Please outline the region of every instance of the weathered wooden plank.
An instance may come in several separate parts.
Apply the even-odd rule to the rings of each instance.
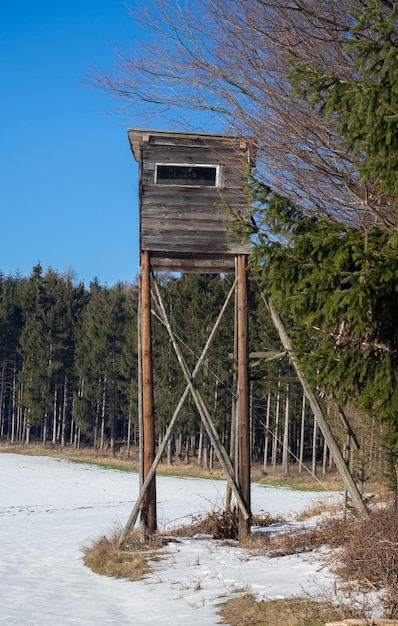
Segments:
[[[173,147],[177,145],[180,147],[185,146],[203,148],[208,150],[214,148],[215,144],[218,150],[219,149],[224,146],[230,151],[233,149],[242,152],[248,144],[247,140],[235,136],[221,135],[211,135],[183,133],[185,134],[167,133],[161,134],[158,133],[150,137],[149,144],[153,146],[165,146],[169,145]]]
[[[213,246],[211,250],[209,250],[209,246],[207,242],[198,242],[197,244],[189,246],[188,241],[182,243],[158,241],[149,240],[151,241],[141,240],[141,249],[144,250],[159,252],[165,256],[168,251],[171,257],[173,257],[175,253],[189,253],[191,252],[195,254],[208,252],[209,256],[213,254],[216,255],[220,253],[224,254],[228,253],[232,255],[239,254],[247,254],[248,252],[247,248],[237,245],[225,245]]]
[[[218,161],[231,162],[237,163],[241,159],[246,157],[246,153],[235,149],[234,147],[228,147],[227,145],[219,143],[208,146],[181,145],[175,146],[150,145],[146,147],[144,145],[144,154],[154,155],[155,154],[176,154],[176,152],[186,155],[201,155],[209,161],[213,159]]]
[[[165,253],[168,249],[172,255],[177,251],[184,252],[190,252],[194,253],[203,252],[207,252],[209,255],[221,253],[219,252],[234,254],[248,254],[248,247],[241,243],[227,240],[219,241],[214,238],[204,237],[201,239],[197,238],[192,242],[192,234],[190,237],[184,236],[166,236],[166,233],[159,233],[158,236],[149,236],[142,235],[141,240],[141,244],[142,250],[159,251]]]
[[[151,266],[153,271],[172,272],[205,273],[212,273],[216,274],[233,272],[235,267],[234,262],[234,257],[230,255],[226,259],[208,258],[204,260],[188,258],[189,259],[172,258],[168,256],[167,258],[162,257],[156,258],[151,253]]]
[[[194,210],[184,205],[177,204],[172,206],[168,205],[161,207],[150,204],[145,206],[145,211],[142,212],[142,219],[146,219],[150,220],[155,219],[186,220],[188,221],[193,220],[201,221],[206,220],[228,224],[231,219],[230,213],[225,209],[217,210],[213,207],[205,206],[200,206]]]
[[[142,236],[154,239],[158,239],[166,235],[169,241],[174,240],[178,242],[184,239],[188,240],[192,240],[193,236],[200,241],[207,240],[211,243],[219,241],[224,242],[233,240],[226,236],[227,235],[226,231],[221,231],[216,229],[210,230],[198,230],[196,234],[191,227],[187,228],[174,229],[157,227],[147,229],[142,226],[141,231]]]
[[[229,219],[231,214],[231,210],[238,212],[244,216],[247,210],[239,204],[235,204],[231,203],[223,204],[219,201],[218,203],[203,203],[193,204],[188,201],[184,202],[174,202],[169,204],[165,203],[158,203],[152,198],[145,198],[142,204],[141,214],[148,217],[156,215],[169,214],[172,218],[173,214],[177,215],[180,213],[185,213],[193,218],[197,215],[200,220],[200,216],[212,215],[214,219],[221,220]]]
[[[244,153],[238,151],[233,147],[222,144],[213,144],[212,146],[198,145],[160,145],[148,144],[143,146],[143,155],[146,161],[150,162],[152,158],[158,159],[160,157],[165,158],[167,162],[174,162],[171,160],[176,158],[176,153],[178,156],[178,162],[182,162],[185,158],[187,163],[205,163],[209,164],[213,162],[216,164],[223,163],[227,163],[235,165],[245,157]]]
[[[192,233],[193,232],[204,231],[222,233],[227,234],[228,226],[225,222],[225,220],[203,219],[193,219],[192,216],[189,218],[183,218],[171,219],[168,215],[167,217],[155,218],[142,217],[141,222],[142,231],[147,231],[154,230],[158,228],[165,231],[188,230]]]

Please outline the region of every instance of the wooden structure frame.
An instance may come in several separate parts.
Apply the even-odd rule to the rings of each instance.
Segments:
[[[186,398],[191,395],[226,475],[230,489],[234,493],[239,509],[239,530],[241,537],[250,531],[250,474],[247,267],[248,246],[229,236],[228,221],[232,213],[246,213],[246,185],[248,172],[255,160],[255,152],[251,142],[238,137],[157,131],[129,130],[128,135],[133,153],[139,165],[140,250],[141,260],[141,325],[140,332],[142,385],[142,427],[141,431],[142,453],[141,487],[139,496],[119,541],[119,545],[123,544],[129,531],[134,525],[140,511],[144,534],[153,533],[157,528],[156,497],[156,470]],[[154,274],[161,271],[208,273],[235,272],[235,281],[193,372],[189,371],[171,327]],[[233,292],[235,296],[236,317],[237,407],[238,420],[235,462],[235,467],[223,447],[195,382]],[[186,388],[177,405],[157,454],[156,449],[153,391],[151,310],[155,303],[159,317],[166,327],[186,381]],[[316,398],[304,378],[281,320],[269,299],[266,303],[285,350],[291,360],[346,486],[359,513],[366,514],[366,508]]]
[[[250,518],[250,455],[249,444],[247,266],[248,245],[229,235],[228,223],[232,214],[245,212],[247,208],[246,191],[248,171],[255,160],[254,144],[243,138],[234,136],[140,130],[129,130],[128,135],[133,154],[139,165],[139,192],[141,283],[140,289],[141,311],[141,327],[140,332],[142,385],[142,476],[140,494],[120,540],[122,545],[128,531],[134,524],[140,511],[145,533],[154,533],[157,527],[156,496],[156,469],[186,398],[191,395],[235,496],[240,512],[240,534],[249,532]],[[235,282],[193,372],[189,371],[170,325],[155,278],[154,272],[171,272],[220,273],[236,271]],[[222,444],[195,382],[233,292],[236,292],[237,312],[237,353],[238,457],[235,468]],[[151,311],[153,302],[157,308],[159,317],[167,329],[186,381],[186,389],[177,406],[159,450],[155,453]]]

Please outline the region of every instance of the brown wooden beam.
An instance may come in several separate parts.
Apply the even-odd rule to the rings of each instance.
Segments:
[[[148,474],[155,458],[155,431],[153,383],[152,342],[151,311],[150,266],[150,253],[144,250],[141,254],[141,310],[142,374],[142,399],[143,421],[143,463],[144,481]],[[150,534],[157,530],[156,483],[156,479],[154,475],[145,494],[142,511],[142,520],[145,530]]]

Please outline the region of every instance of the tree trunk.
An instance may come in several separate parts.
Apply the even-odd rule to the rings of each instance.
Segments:
[[[201,464],[203,449],[203,432],[201,428],[200,430],[198,446],[197,463],[199,467]]]
[[[61,447],[64,448],[66,444],[66,430],[67,410],[68,388],[68,376],[66,372],[64,380],[64,393],[63,397],[62,416],[61,439]]]
[[[104,449],[105,423],[106,407],[106,376],[105,374],[103,381],[102,403],[101,412],[101,423],[100,444],[100,448],[102,452]]]
[[[172,465],[172,450],[173,446],[172,437],[170,437],[167,444],[167,465],[170,466]]]
[[[3,403],[4,399],[5,379],[6,362],[5,355],[3,356],[1,372],[0,389],[0,425],[1,431],[3,434],[4,430],[4,410]]]
[[[213,469],[214,455],[214,449],[212,445],[210,445],[209,454],[209,469],[211,470]]]
[[[131,438],[131,420],[129,417],[128,421],[127,430],[127,439],[126,454],[126,458],[129,459],[130,458]]]
[[[12,394],[12,402],[11,425],[11,443],[15,443],[16,421],[16,393],[17,395],[16,386],[16,364],[14,363],[13,383]]]
[[[178,437],[177,438],[176,449],[176,453],[179,459],[181,459],[182,453],[182,433],[179,433]]]
[[[305,425],[306,402],[305,394],[303,394],[302,406],[301,419],[300,438],[299,455],[299,465],[298,472],[302,474],[303,467],[304,447]]]
[[[93,440],[93,450],[97,450],[98,430],[99,411],[100,409],[99,403],[97,403],[96,410],[94,427]]]
[[[275,472],[277,459],[278,438],[279,422],[280,400],[280,394],[278,390],[276,401],[275,422],[273,431],[272,452],[272,456],[271,460],[274,473]],[[279,382],[278,385],[279,388]]]
[[[47,414],[46,414],[43,419],[42,441],[42,443],[44,448],[46,444],[47,434],[47,424],[48,418]]]
[[[53,410],[53,416],[52,437],[52,443],[54,444],[56,443],[57,427],[57,397],[58,391],[56,387],[54,391]]]
[[[189,464],[189,457],[190,441],[190,437],[188,436],[186,437],[185,452],[185,464]]]
[[[328,448],[326,440],[324,439],[323,457],[323,461],[322,470],[323,475],[326,475],[327,471],[327,464],[328,452]]]
[[[317,421],[315,415],[314,417],[313,428],[312,449],[312,472],[313,476],[316,476],[316,467],[317,445]]]
[[[204,470],[209,468],[209,449],[208,451],[209,446],[209,442],[207,433],[205,432],[203,435],[203,449],[202,453],[203,461],[203,466]]]
[[[283,471],[287,474],[289,471],[289,407],[290,401],[289,394],[289,385],[287,385],[286,388],[285,418],[284,426],[283,445],[283,456],[282,463]]]
[[[271,399],[271,395],[268,391],[267,398],[266,420],[265,427],[264,449],[263,468],[263,472],[266,473],[268,465],[268,455],[269,435],[270,415]]]

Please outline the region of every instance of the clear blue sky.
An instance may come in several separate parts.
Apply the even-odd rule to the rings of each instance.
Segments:
[[[71,267],[86,286],[96,276],[102,284],[114,285],[117,281],[134,281],[139,269],[137,182],[137,165],[130,150],[126,129],[137,125],[134,119],[127,120],[122,114],[110,115],[106,112],[121,106],[104,93],[84,85],[87,70],[94,65],[109,70],[115,57],[111,45],[127,46],[136,36],[138,31],[122,0],[30,0],[4,1],[0,2],[0,155],[0,270],[8,276],[19,270],[25,277],[39,260],[45,271],[49,266],[61,273]]]

